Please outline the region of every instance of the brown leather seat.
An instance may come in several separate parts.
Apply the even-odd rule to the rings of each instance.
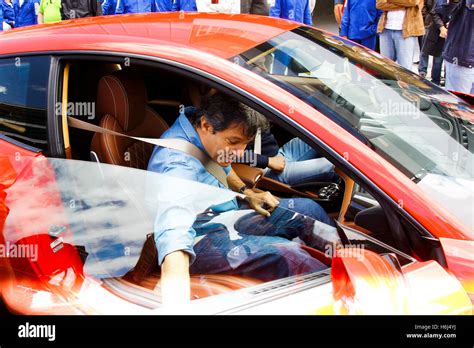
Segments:
[[[111,75],[106,75],[99,80],[97,93],[96,114],[100,119],[99,125],[104,128],[128,135],[133,136],[153,138],[159,138],[168,127],[165,121],[147,105],[147,93],[143,79],[123,71],[119,71]],[[153,149],[153,145],[125,137],[96,133],[92,139],[91,150],[95,152],[101,162],[106,163],[142,169],[146,168]]]

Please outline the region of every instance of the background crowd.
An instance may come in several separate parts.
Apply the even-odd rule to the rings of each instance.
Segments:
[[[445,71],[445,83],[446,89],[470,94],[474,94],[474,0],[334,0],[334,16],[340,28],[339,35],[379,52],[407,69],[412,69],[414,60],[418,61],[418,73],[424,77],[430,76],[433,83],[441,85],[443,66]],[[70,19],[94,16],[136,13],[181,11],[248,13],[283,18],[311,25],[316,0],[78,0],[0,0],[0,31],[42,23],[52,23]],[[430,75],[428,72],[430,55],[432,59]],[[418,45],[420,53],[419,57],[414,57]]]

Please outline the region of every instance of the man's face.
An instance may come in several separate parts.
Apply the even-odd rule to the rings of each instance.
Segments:
[[[197,128],[197,131],[204,146],[209,156],[221,166],[228,166],[238,157],[243,156],[244,151],[249,142],[253,141],[253,138],[247,138],[244,133],[242,125],[238,124],[233,124],[225,130],[219,131],[214,131],[214,129],[203,116],[201,122],[201,127]]]

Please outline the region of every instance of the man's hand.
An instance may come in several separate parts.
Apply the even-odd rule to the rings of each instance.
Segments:
[[[246,200],[247,200],[251,208],[255,210],[258,213],[264,216],[268,217],[272,214],[270,213],[280,204],[277,198],[273,196],[270,192],[255,192],[249,189],[244,192],[246,196]]]
[[[285,157],[281,156],[277,156],[273,157],[269,157],[268,163],[268,167],[274,171],[277,172],[281,172],[284,170],[286,162],[285,161]]]
[[[448,29],[446,27],[442,26],[441,28],[440,26],[440,32],[439,36],[442,38],[446,38],[448,33]]]
[[[269,217],[274,209],[279,205],[279,201],[269,192],[256,192],[249,188],[243,192],[247,201],[252,209],[253,209],[260,214]],[[237,192],[244,184],[244,183],[235,172],[233,169],[232,169],[227,178],[228,183],[230,188]]]
[[[344,6],[343,4],[336,4],[334,7],[334,15],[337,22],[340,27],[343,12]]]
[[[183,308],[190,303],[190,286],[189,263],[189,255],[185,252],[179,250],[171,253],[166,256],[161,267],[161,285],[162,301],[164,306],[178,309]]]

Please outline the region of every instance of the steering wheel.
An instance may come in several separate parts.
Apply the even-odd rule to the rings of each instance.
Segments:
[[[296,187],[291,186],[267,177],[262,169],[243,164],[237,164],[235,163],[231,165],[233,169],[246,185],[252,188],[285,194],[299,196],[297,197],[309,198],[318,201],[331,202],[340,198],[341,194],[341,186],[336,183],[326,182],[314,182]],[[312,191],[316,186],[317,192]]]

